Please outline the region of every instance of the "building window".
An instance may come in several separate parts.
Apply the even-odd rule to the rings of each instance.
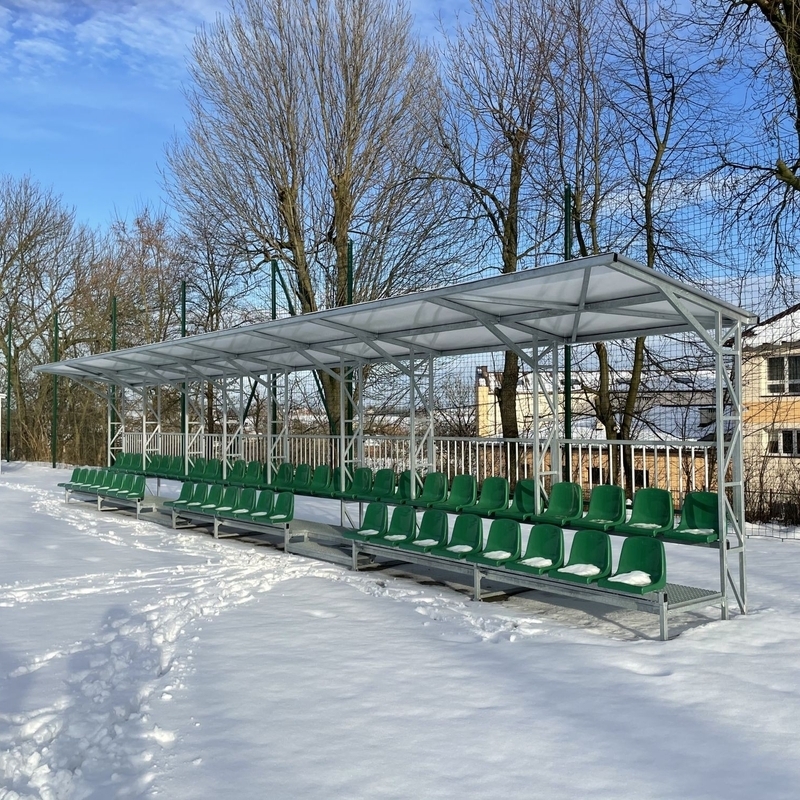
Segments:
[[[795,456],[800,456],[800,430],[793,429],[789,430],[773,431],[769,433],[767,452],[772,455]]]
[[[800,356],[780,356],[767,358],[767,390],[769,394],[800,394]]]

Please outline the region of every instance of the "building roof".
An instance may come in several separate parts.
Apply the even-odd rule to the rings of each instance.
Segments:
[[[755,325],[743,334],[743,345],[749,349],[775,346],[800,344],[800,303],[788,308],[769,318]]]
[[[251,325],[39,366],[36,370],[79,379],[133,386],[165,384],[285,371],[338,368],[340,364],[407,359],[412,349],[416,357],[468,354],[529,347],[536,343],[581,343],[715,328],[719,316],[724,326],[754,323],[756,316],[613,252],[495,277]]]

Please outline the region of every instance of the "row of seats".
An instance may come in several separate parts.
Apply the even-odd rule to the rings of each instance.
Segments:
[[[500,476],[484,479],[479,494],[476,478],[469,474],[455,475],[450,486],[444,472],[429,472],[419,484],[415,497],[411,499],[411,471],[406,469],[398,478],[393,469],[381,469],[375,473],[368,467],[357,468],[343,482],[340,469],[322,465],[313,469],[307,464],[293,465],[287,462],[280,465],[268,481],[266,466],[257,461],[235,461],[224,479],[220,460],[199,458],[193,463],[188,481],[290,492],[297,494],[363,502],[379,501],[396,505],[438,509],[452,513],[471,513],[487,518],[504,518],[530,523],[549,523],[565,527],[589,528],[617,534],[658,536],[674,541],[709,544],[719,539],[717,495],[707,492],[689,492],[686,497],[679,524],[675,527],[672,494],[665,489],[645,488],[635,492],[629,520],[624,489],[614,485],[597,485],[591,491],[587,511],[583,512],[583,494],[580,485],[570,482],[554,483],[546,507],[536,512],[537,484],[531,479],[519,480],[510,499],[508,481]],[[183,469],[180,457],[154,456],[152,463],[160,477],[178,477],[174,471]],[[124,464],[142,458],[136,454],[122,454],[117,459]],[[171,460],[173,473],[166,469]]]
[[[112,470],[84,467],[74,470],[70,481],[60,483],[57,485],[63,488],[69,493],[73,492],[136,502],[144,499],[146,487],[145,482],[145,476],[118,472]]]
[[[174,517],[180,516],[181,512],[189,512],[193,514],[248,524],[271,525],[287,524],[292,521],[294,514],[294,494],[288,491],[278,492],[267,489],[259,491],[252,487],[241,488],[232,486],[224,487],[219,484],[210,484],[185,482],[177,499],[164,502],[164,506],[172,511]]]
[[[520,521],[500,517],[492,521],[485,546],[483,542],[483,519],[472,513],[458,515],[449,538],[447,511],[439,509],[427,509],[417,527],[416,510],[410,506],[396,506],[390,520],[386,503],[369,503],[360,529],[343,534],[348,538],[391,548],[402,559],[401,551],[424,553],[440,558],[461,560],[478,565],[509,570],[583,584],[596,584],[605,588],[637,594],[643,594],[661,589],[666,585],[666,559],[663,542],[652,537],[629,537],[623,544],[617,568],[612,575],[612,553],[609,533],[600,530],[580,529],[574,536],[568,559],[564,562],[564,541],[562,527],[546,523],[535,525],[531,528],[525,551],[521,550]]]

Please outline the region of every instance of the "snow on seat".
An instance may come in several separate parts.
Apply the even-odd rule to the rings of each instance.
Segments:
[[[633,586],[647,586],[651,584],[652,580],[650,575],[640,570],[635,570],[627,573],[616,574],[608,578],[609,583],[622,583]]]
[[[674,513],[672,496],[670,492],[665,489],[648,487],[638,490],[634,495],[631,516],[627,523],[621,523],[613,527],[613,532],[624,534],[634,534],[652,536],[668,532],[673,526]]]
[[[549,568],[553,566],[553,559],[536,556],[530,558],[522,559],[517,563],[527,566],[538,568]]]
[[[382,502],[372,502],[367,505],[361,525],[358,529],[350,531],[344,531],[342,535],[347,538],[364,541],[376,537],[382,536],[387,532],[388,526],[388,508],[386,504]]]
[[[483,534],[483,526],[481,518],[473,514],[463,514],[456,517],[451,538],[449,544],[433,548],[429,551],[432,555],[441,556],[445,558],[464,558],[467,554],[476,553],[481,550]],[[440,514],[446,515],[444,511],[436,511]]]
[[[396,547],[402,542],[413,540],[416,533],[416,510],[410,506],[398,506],[394,508],[387,530],[384,535],[374,539],[375,543],[385,544],[392,547]]]
[[[609,575],[611,571],[612,556],[610,539],[607,533],[594,530],[578,530],[574,536],[567,564],[563,567],[555,568],[548,571],[548,576],[560,580],[567,580],[575,583],[588,584]]]
[[[666,586],[666,560],[663,542],[657,539],[641,537],[631,537],[623,543],[617,569],[613,576],[599,581],[598,585],[604,588],[638,594],[644,594],[662,589]]]
[[[600,571],[601,571],[599,567],[593,564],[583,564],[579,563],[563,567],[558,569],[558,573],[566,573],[584,577],[593,577],[599,575]]]
[[[478,565],[495,566],[502,566],[505,562],[519,559],[521,552],[521,539],[520,522],[512,519],[499,518],[492,521],[489,531],[486,546],[483,552],[478,552],[467,555],[467,560]]]
[[[625,523],[626,508],[624,491],[621,486],[611,485],[597,485],[592,489],[586,514],[574,523],[576,527],[583,529],[592,529],[607,531],[620,524]]]
[[[397,545],[401,549],[416,552],[429,552],[434,548],[446,545],[448,532],[448,519],[447,514],[444,510],[436,509],[428,509],[423,513],[417,534],[417,538],[401,542]],[[395,510],[396,514],[400,507]]]
[[[699,491],[686,493],[679,523],[674,530],[663,532],[662,537],[667,540],[680,542],[708,544],[718,540],[720,531],[718,505],[719,500],[717,494],[709,492]]]

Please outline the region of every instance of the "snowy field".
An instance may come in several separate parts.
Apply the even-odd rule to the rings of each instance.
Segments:
[[[169,529],[76,502],[66,506],[55,484],[69,473],[37,465],[11,464],[0,479],[0,800],[164,797],[173,800],[227,798],[263,800],[481,798],[606,798],[640,800],[800,797],[800,541],[749,540],[750,615],[721,623],[713,610],[677,619],[670,643],[657,642],[657,617],[521,594],[501,602],[473,603],[462,590],[385,571],[359,573],[237,541],[215,541],[204,533]],[[668,550],[670,579],[714,588],[716,553],[678,547]],[[298,515],[323,519],[333,513],[331,503],[309,500],[298,504]]]

